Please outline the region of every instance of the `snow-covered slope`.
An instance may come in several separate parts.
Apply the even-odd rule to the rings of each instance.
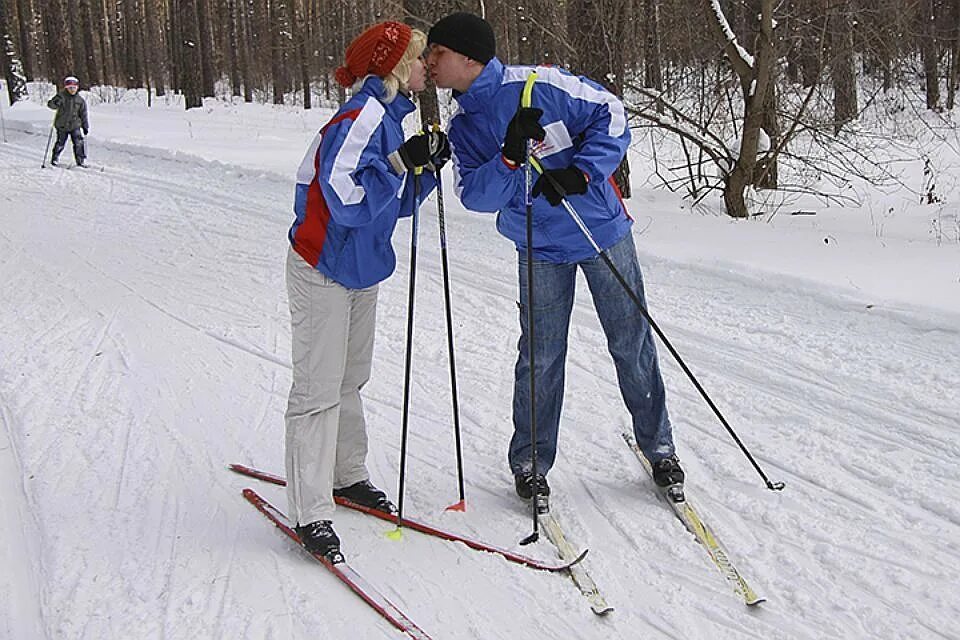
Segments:
[[[408,531],[399,543],[386,538],[387,524],[342,511],[335,522],[349,560],[434,638],[624,638],[951,638],[960,609],[955,583],[960,566],[960,417],[959,246],[908,233],[879,236],[859,212],[820,211],[814,220],[777,217],[772,224],[743,224],[689,214],[671,195],[641,187],[631,203],[652,312],[772,479],[788,483],[782,494],[769,492],[663,348],[660,352],[688,490],[754,587],[769,599],[757,609],[746,608],[663,504],[618,435],[627,422],[602,334],[587,296],[580,295],[573,322],[560,456],[551,476],[555,507],[576,546],[591,548],[586,566],[617,611],[602,619],[594,617],[567,577],[540,573]],[[0,552],[0,638],[399,638],[398,633],[271,527],[239,495],[249,485],[284,508],[283,491],[227,472],[230,461],[282,471],[283,414],[289,383],[289,331],[283,273],[295,165],[323,115],[263,107],[149,110],[136,103],[92,107],[91,170],[39,168],[49,114],[32,103],[5,110],[8,143],[0,144]],[[513,491],[505,460],[517,329],[515,251],[494,229],[492,217],[465,212],[450,190],[446,193],[468,512],[443,512],[457,497],[435,202],[422,210],[406,512],[516,550],[531,523]],[[398,272],[382,285],[373,378],[365,392],[372,444],[369,465],[375,481],[395,495],[398,468],[410,224],[404,221],[397,232]],[[553,549],[543,541],[522,551],[547,559]]]

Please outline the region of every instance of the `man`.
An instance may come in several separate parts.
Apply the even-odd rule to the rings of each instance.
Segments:
[[[84,138],[89,132],[89,126],[86,101],[78,95],[79,81],[75,76],[68,76],[64,81],[64,89],[47,102],[47,107],[57,110],[53,126],[57,129],[57,138],[51,158],[51,165],[57,166],[60,153],[64,150],[68,135],[72,141],[76,166],[84,168],[86,158]]]
[[[622,102],[596,83],[556,68],[505,66],[495,57],[495,37],[490,24],[470,13],[456,13],[439,20],[428,33],[430,75],[438,87],[453,89],[460,108],[450,121],[448,133],[453,153],[456,191],[467,209],[498,213],[497,230],[515,243],[518,253],[521,330],[515,374],[513,409],[514,432],[507,455],[520,498],[550,495],[545,475],[554,464],[563,396],[568,329],[574,298],[577,268],[584,273],[616,367],[621,394],[631,414],[636,440],[652,465],[657,486],[682,488],[684,474],[677,460],[653,336],[648,323],[561,203],[565,196],[599,245],[643,302],[642,277],[630,231],[632,222],[611,179],[631,140]],[[528,329],[527,320],[525,171],[520,169],[530,139],[536,140],[534,151],[546,173],[533,185],[534,349],[536,368],[537,474],[533,474],[530,420]],[[524,83],[533,70],[538,74],[529,108],[519,108]]]

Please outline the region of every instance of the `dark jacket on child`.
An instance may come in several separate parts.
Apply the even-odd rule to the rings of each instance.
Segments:
[[[56,109],[57,113],[54,123],[55,128],[61,131],[71,131],[82,128],[86,135],[89,129],[87,106],[85,100],[78,94],[72,94],[64,88],[58,94],[48,101],[47,106],[52,109]]]

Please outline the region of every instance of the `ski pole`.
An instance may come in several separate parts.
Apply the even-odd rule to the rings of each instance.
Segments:
[[[464,479],[462,455],[461,432],[459,417],[458,389],[457,384],[452,314],[445,223],[445,211],[440,167],[436,167],[435,172],[439,229],[439,237],[441,252],[442,275],[444,296],[452,398],[452,404],[458,477],[459,502],[446,508],[447,511],[465,511],[466,507],[465,502]],[[439,124],[434,124],[434,131],[439,131]]]
[[[636,293],[631,288],[605,251],[601,249],[580,216],[566,198],[565,190],[549,173],[545,172],[536,156],[531,155],[530,164],[549,182],[551,186],[562,198],[561,203],[593,248],[602,259],[666,347],[724,427],[745,455],[770,490],[782,490],[786,484],[782,482],[771,482],[753,456],[727,421],[704,388],[650,314]]]
[[[5,121],[3,113],[2,100],[0,100],[0,129],[2,129],[3,138],[3,142],[7,144],[7,140],[5,126]],[[4,83],[0,82],[0,90],[4,89],[3,88],[3,84]]]
[[[46,148],[44,154],[44,159],[43,157],[41,168],[46,168],[46,159],[49,152],[49,149],[52,138],[53,133],[55,126],[52,122],[48,137]]]
[[[535,340],[533,245],[532,180],[531,161],[533,157],[529,138],[525,144],[524,179],[526,218],[526,261],[527,345],[529,372],[529,384],[530,406],[529,411],[531,442],[531,453],[533,492],[532,501],[532,523],[533,529],[530,535],[520,541],[521,545],[531,544],[539,539],[539,516],[540,484],[538,474],[537,443],[535,354],[534,349]],[[534,71],[527,79],[521,95],[521,107],[530,107],[533,85],[538,75]]]
[[[414,324],[414,313],[417,251],[419,226],[419,202],[421,186],[420,180],[422,168],[417,167],[414,171],[414,193],[412,209],[412,224],[407,326],[404,385],[402,407],[402,427],[399,480],[397,525],[396,529],[386,534],[393,539],[400,539],[402,534],[406,458],[407,454],[408,427],[412,356],[412,339]]]

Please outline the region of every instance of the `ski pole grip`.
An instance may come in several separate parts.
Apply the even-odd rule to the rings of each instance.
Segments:
[[[532,91],[538,75],[536,71],[532,71],[527,78],[522,91],[520,104],[521,108],[528,108],[532,106]],[[543,174],[543,169],[538,160],[531,151],[528,156],[528,161],[539,174]]]
[[[526,108],[531,107],[532,103],[532,93],[534,84],[537,78],[537,71],[532,71],[526,80],[521,95],[521,107]]]

